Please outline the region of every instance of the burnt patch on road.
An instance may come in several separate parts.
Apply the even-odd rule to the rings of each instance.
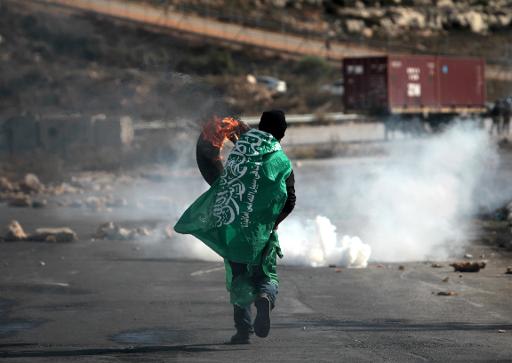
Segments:
[[[157,344],[182,343],[187,341],[191,341],[192,335],[182,330],[178,330],[169,328],[164,328],[152,328],[132,330],[121,332],[110,337],[111,340],[117,343],[126,344],[134,344],[138,345]]]

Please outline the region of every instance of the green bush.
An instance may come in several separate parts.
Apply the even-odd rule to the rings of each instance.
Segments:
[[[310,79],[319,79],[329,77],[334,73],[334,67],[325,60],[325,59],[313,56],[305,56],[299,61],[295,67],[294,72],[299,75],[302,75]]]
[[[219,49],[211,49],[202,54],[193,56],[181,61],[177,65],[177,70],[184,73],[189,73],[202,75],[211,74],[232,74],[236,73],[237,69],[230,52]]]

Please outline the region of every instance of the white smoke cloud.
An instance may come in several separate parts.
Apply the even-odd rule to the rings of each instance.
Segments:
[[[328,218],[322,216],[318,216],[313,220],[307,220],[304,224],[304,221],[298,218],[292,218],[281,226],[279,231],[280,243],[284,256],[282,263],[286,265],[303,265],[316,267],[332,265],[355,268],[365,268],[371,253],[371,247],[363,242],[357,237],[343,236],[341,240],[338,238],[335,227]]]
[[[311,165],[296,169],[298,205],[292,215],[279,226],[279,235],[285,258],[279,263],[312,266],[325,266],[332,263],[340,266],[365,267],[371,252],[371,260],[391,262],[433,259],[445,259],[461,251],[467,243],[471,216],[482,206],[495,205],[504,199],[504,192],[496,191],[494,170],[499,162],[495,146],[486,131],[468,123],[459,123],[440,134],[423,139],[396,142],[389,156],[376,158],[320,161],[308,161]],[[159,254],[177,258],[191,258],[211,261],[218,260],[217,256],[199,241],[189,236],[177,236],[173,239],[157,243]],[[194,193],[172,192],[183,204],[183,209],[197,197],[206,186],[198,183],[193,189]],[[347,236],[337,236],[335,223],[339,231]],[[177,219],[181,207],[172,213]],[[334,223],[324,217],[317,215],[327,215]],[[328,167],[321,163],[329,163]]]
[[[345,236],[339,240],[335,232],[336,227],[327,219],[318,217],[314,220],[292,216],[280,226],[280,237],[285,256],[284,263],[315,266],[324,266],[328,264],[348,266],[347,259],[352,253],[363,257],[371,255],[371,260],[387,262],[414,261],[430,259],[446,259],[462,251],[467,244],[471,217],[483,206],[491,207],[505,201],[507,193],[496,186],[495,173],[499,161],[496,148],[486,131],[468,122],[456,124],[440,134],[425,139],[396,143],[390,155],[373,163],[347,164],[333,164],[333,169],[338,169],[340,176],[331,184],[332,190],[324,190],[325,186],[315,179],[316,187],[329,196],[324,200],[315,199],[303,201],[314,213],[342,215],[340,222],[344,233],[356,234],[362,238]],[[366,262],[362,257],[359,266],[364,266]],[[311,187],[302,185],[296,187],[305,189]]]
[[[440,135],[426,140],[415,150],[396,150],[385,167],[375,171],[375,176],[367,183],[367,192],[360,199],[360,208],[366,208],[367,223],[362,234],[363,239],[372,246],[373,259],[381,261],[402,261],[431,259],[444,259],[461,250],[467,242],[468,218],[477,211],[479,202],[475,194],[487,173],[491,173],[497,162],[497,153],[486,131],[471,124],[458,123]]]

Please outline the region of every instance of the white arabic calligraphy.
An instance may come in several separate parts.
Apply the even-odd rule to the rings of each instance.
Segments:
[[[232,223],[240,213],[240,203],[242,202],[246,189],[245,185],[241,182],[241,178],[246,175],[248,171],[247,160],[249,156],[257,156],[259,153],[259,148],[267,134],[258,130],[253,129],[247,132],[235,145],[229,156],[219,183],[220,191],[217,193],[212,213],[216,220],[216,226],[218,227]],[[260,178],[258,172],[261,164],[256,163],[256,167],[249,173],[254,175],[255,180],[251,183],[250,192],[251,201],[248,209],[252,212],[252,202],[257,189],[256,180]],[[248,226],[248,217],[244,215],[242,221],[242,226]]]

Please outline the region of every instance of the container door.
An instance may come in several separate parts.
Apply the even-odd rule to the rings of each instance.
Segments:
[[[346,110],[370,113],[385,111],[387,110],[387,82],[386,57],[371,57],[369,58],[348,58],[344,60],[343,67],[345,84],[344,101]]]
[[[456,108],[463,109],[480,108],[484,107],[485,99],[484,64],[482,60],[478,59],[467,59],[443,57],[439,57],[437,67],[438,67],[439,77],[440,100],[443,108]]]
[[[437,95],[435,57],[419,56],[394,56],[389,58],[389,84],[390,106],[393,112],[398,113],[406,113],[433,112],[438,106],[438,99]]]

